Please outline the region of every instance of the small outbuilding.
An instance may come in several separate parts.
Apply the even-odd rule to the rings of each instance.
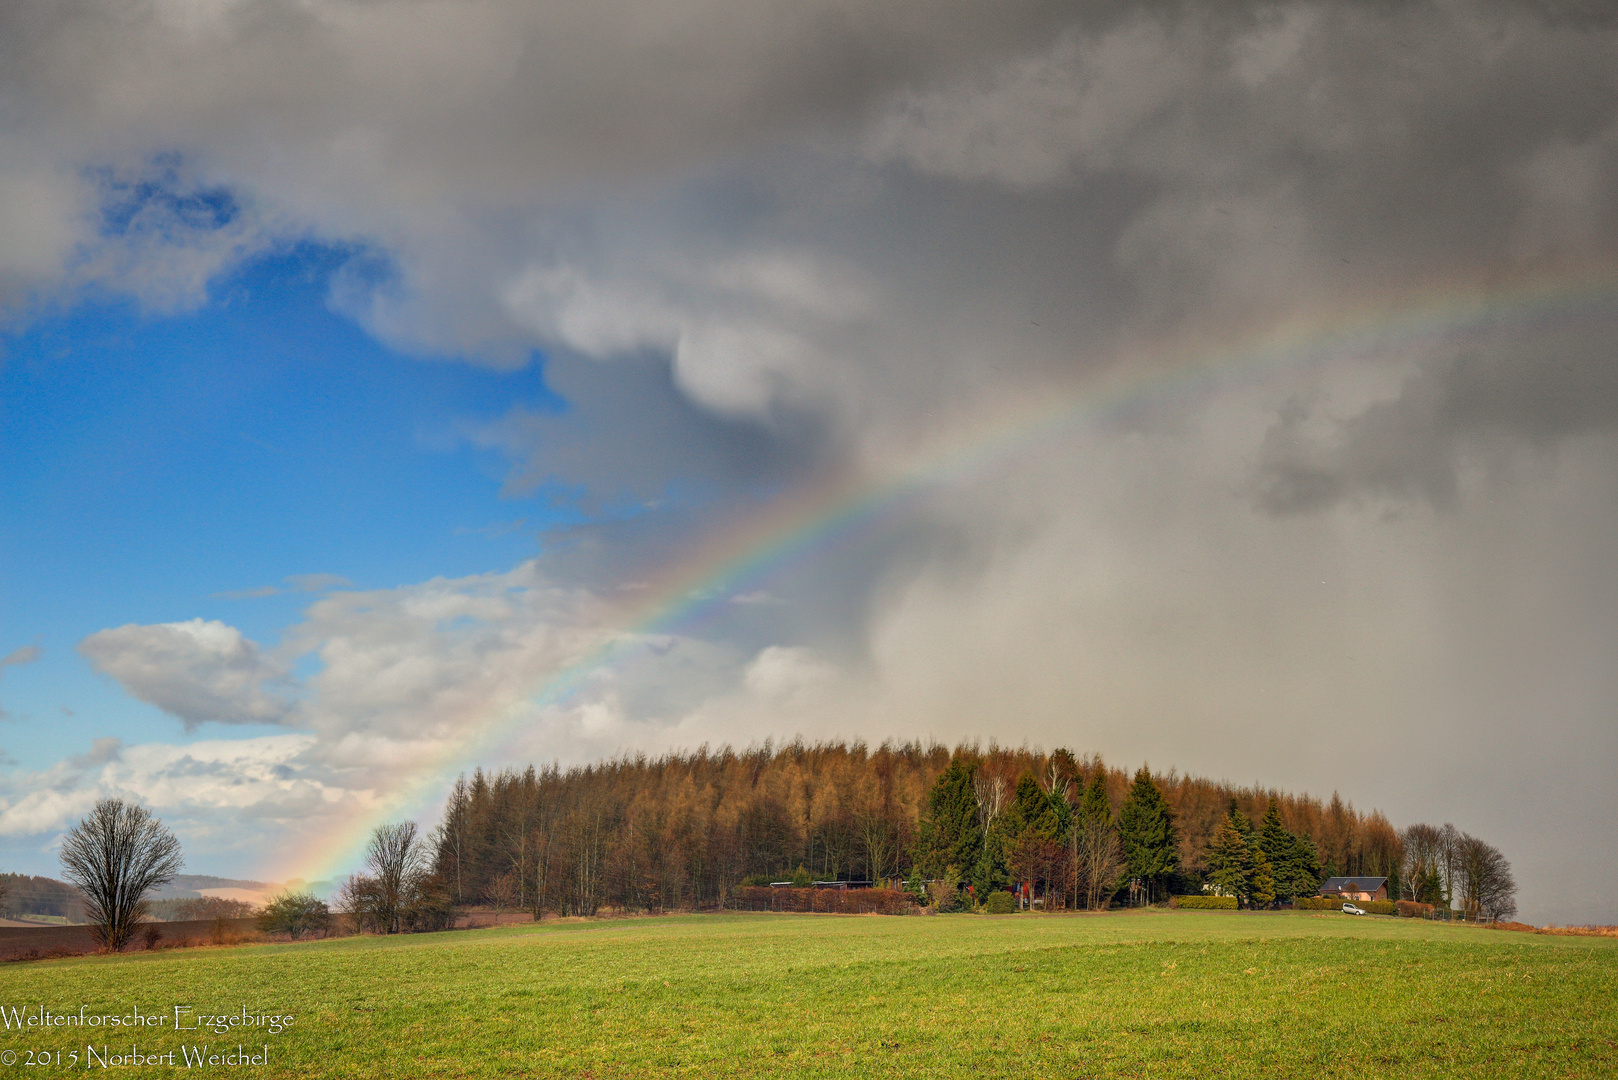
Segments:
[[[1326,880],[1320,888],[1319,896],[1347,901],[1383,901],[1388,899],[1387,877],[1376,877],[1358,876],[1356,877],[1333,877]]]

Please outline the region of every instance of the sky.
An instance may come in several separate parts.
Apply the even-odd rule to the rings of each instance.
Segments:
[[[464,770],[794,738],[1022,743],[1350,801],[1403,824],[1449,822],[1502,848],[1529,922],[1618,922],[1618,865],[1600,860],[1618,809],[1618,12],[1608,4],[1474,0],[1230,4],[707,0],[648,5],[606,0],[18,0],[0,13],[0,866],[51,875],[61,834],[104,795],[142,800],[182,838],[190,872],[273,880],[344,873],[369,826],[404,816],[432,825],[447,783]]]

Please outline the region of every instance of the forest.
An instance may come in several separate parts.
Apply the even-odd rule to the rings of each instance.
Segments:
[[[1091,755],[989,745],[808,743],[801,742],[622,758],[591,765],[479,772],[457,781],[431,840],[435,875],[452,902],[585,915],[603,908],[651,912],[721,906],[745,886],[782,881],[867,882],[926,890],[947,908],[1008,890],[1046,907],[1092,908],[1158,901],[1171,894],[1227,891],[1250,904],[1278,903],[1315,892],[1324,876],[1385,875],[1396,897],[1407,875],[1404,839],[1382,813],[1360,811],[1335,793],[1328,799],[1140,769],[1132,775]],[[1424,850],[1415,885],[1433,890],[1431,853]],[[1442,891],[1460,877],[1447,871],[1436,882]]]

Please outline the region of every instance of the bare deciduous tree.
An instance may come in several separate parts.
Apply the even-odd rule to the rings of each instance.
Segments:
[[[1463,833],[1455,846],[1455,863],[1456,883],[1462,904],[1469,917],[1496,921],[1509,920],[1516,915],[1516,884],[1508,862],[1500,851],[1484,841]]]
[[[147,894],[172,880],[184,864],[178,839],[143,807],[111,798],[100,800],[91,811],[63,840],[60,857],[65,877],[81,891],[96,939],[109,951],[118,951],[133,937],[147,912]]]
[[[1073,835],[1073,853],[1077,890],[1088,910],[1100,910],[1113,894],[1125,865],[1123,854],[1117,831],[1109,819],[1087,817],[1076,823]]]
[[[345,879],[339,888],[336,900],[336,909],[351,918],[355,932],[362,933],[368,931],[385,932],[380,916],[380,890],[375,879],[366,875],[354,874]]]
[[[367,862],[375,888],[375,916],[379,931],[386,933],[400,933],[403,909],[426,869],[427,855],[426,847],[418,838],[418,827],[413,821],[380,825],[373,833],[367,848]]]
[[[1423,823],[1417,823],[1405,828],[1400,835],[1403,857],[1400,869],[1400,893],[1404,898],[1431,903],[1441,903],[1449,891],[1445,875],[1448,864],[1446,849],[1448,841],[1445,830]]]
[[[497,878],[489,889],[489,898],[495,908],[497,920],[499,915],[507,910],[520,906],[520,886],[517,872],[512,870]]]
[[[989,776],[981,770],[973,774],[973,789],[979,810],[980,827],[987,831],[1004,808],[1010,793],[1010,788],[1003,776],[997,775]]]

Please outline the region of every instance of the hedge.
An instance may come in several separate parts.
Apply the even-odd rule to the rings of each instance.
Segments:
[[[730,906],[735,910],[758,911],[846,913],[908,914],[913,903],[911,895],[899,890],[867,888],[856,889],[777,887],[744,887],[734,892]]]
[[[1017,905],[1015,897],[1008,891],[1004,890],[990,892],[985,902],[984,911],[988,914],[1011,914],[1017,912]]]
[[[1405,906],[1425,908],[1430,911],[1430,905],[1410,905],[1402,901],[1396,905],[1394,901],[1345,901],[1339,898],[1323,897],[1301,897],[1294,900],[1293,908],[1301,910],[1339,910],[1344,902],[1351,903],[1370,914],[1416,914],[1405,910]]]
[[[1205,895],[1188,895],[1171,897],[1171,907],[1181,909],[1199,909],[1234,910],[1238,908],[1238,901],[1236,897]]]

